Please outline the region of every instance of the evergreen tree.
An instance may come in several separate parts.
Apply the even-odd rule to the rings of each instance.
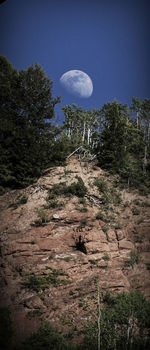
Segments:
[[[120,168],[124,158],[126,152],[127,144],[127,138],[126,140],[127,133],[127,129],[128,121],[129,117],[127,111],[127,106],[117,102],[118,101],[113,101],[112,103],[108,103],[103,105],[101,109],[101,113],[103,120],[103,128],[101,133],[98,158],[101,165],[108,169],[114,169],[115,171]]]
[[[60,98],[52,99],[52,82],[47,76],[39,64],[32,65],[28,69],[17,72],[8,61],[5,57],[0,57],[1,75],[0,74],[1,86],[1,108],[0,112],[1,124],[1,173],[1,181],[3,186],[23,186],[33,181],[33,179],[40,175],[42,170],[50,163],[52,156],[51,151],[51,147],[54,142],[54,128],[52,128],[50,121],[54,116],[54,105],[59,102]]]
[[[140,182],[143,175],[142,170],[142,166],[143,146],[144,148],[143,139],[143,131],[140,125],[137,125],[136,121],[133,121],[130,117],[130,115],[126,105],[123,105],[116,101],[111,102],[113,103],[104,104],[101,110],[103,121],[103,128],[100,137],[100,143],[98,149],[98,158],[100,166],[115,173],[119,173],[122,177],[126,179],[128,184],[136,185]]]
[[[144,152],[143,157],[143,171],[145,175],[148,169],[149,171],[150,169],[150,99],[146,99],[142,101],[139,100],[141,99],[133,98],[132,99],[132,104],[131,109],[136,112],[136,114],[138,122],[138,126],[142,127],[143,131]]]

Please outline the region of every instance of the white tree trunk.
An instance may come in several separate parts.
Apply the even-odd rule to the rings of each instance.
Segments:
[[[82,140],[84,143],[85,139],[85,121],[83,125],[83,131]]]
[[[69,127],[67,136],[70,138],[71,136],[71,131]]]
[[[88,126],[87,139],[87,143],[89,146],[90,142],[90,137],[91,131],[89,127]]]

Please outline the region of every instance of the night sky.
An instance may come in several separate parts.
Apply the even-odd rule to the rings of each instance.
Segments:
[[[150,98],[150,0],[7,0],[0,5],[0,54],[6,56],[11,63],[18,69],[25,69],[37,61],[42,67],[46,73],[53,81],[53,96],[61,96],[62,100],[61,104],[57,105],[55,110],[58,122],[60,121],[63,115],[60,109],[63,105],[70,105],[74,103],[85,109],[100,108],[104,103],[116,99],[120,102],[130,104],[132,97],[146,98]],[[78,97],[67,92],[61,85],[59,80],[62,74],[71,69],[75,69],[83,71],[91,77],[93,84],[93,93],[91,97],[85,98]]]

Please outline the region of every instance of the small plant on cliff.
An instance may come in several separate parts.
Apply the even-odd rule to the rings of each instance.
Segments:
[[[106,194],[109,190],[107,182],[102,178],[98,178],[94,181],[94,185],[97,186],[98,190],[104,194]]]
[[[102,212],[99,211],[96,215],[96,219],[98,220],[102,220],[102,221],[106,222],[107,220]]]
[[[39,275],[33,274],[35,273],[29,274],[26,277],[25,283],[24,281],[23,285],[24,287],[34,291],[37,292],[43,291],[48,288],[52,285],[56,287],[60,285],[61,284],[66,284],[71,283],[71,280],[68,279],[69,275],[62,270],[51,269],[51,273],[47,274]],[[65,276],[68,278],[60,278],[60,276]]]
[[[67,186],[66,183],[61,183],[53,185],[50,191],[49,192],[48,200],[50,199],[54,199],[58,196],[63,195],[67,196],[74,195],[78,197],[79,197],[83,198],[87,192],[87,187],[85,186],[83,181],[82,178],[77,176],[77,182],[73,182],[71,185]]]
[[[49,201],[48,206],[46,207],[51,208],[63,209],[61,208],[64,206],[64,202],[63,201],[59,201],[54,199],[54,200]]]
[[[12,203],[8,206],[11,208],[12,206],[13,209],[17,209],[20,205],[26,204],[28,199],[27,197],[23,195],[21,196],[19,195],[14,203]]]
[[[78,196],[76,197],[81,197],[81,198],[85,196],[87,192],[87,188],[84,183],[82,179],[82,178],[77,176],[77,180],[78,180],[76,184],[76,182],[72,183],[69,187],[69,192],[73,195]]]
[[[102,258],[104,259],[102,260],[109,261],[110,259],[110,257],[108,253],[106,252],[105,252]]]
[[[37,215],[38,213],[39,220],[35,221],[35,225],[38,226],[42,226],[46,225],[46,222],[47,224],[50,220],[45,210],[43,209],[45,208],[39,208],[41,209],[37,209]]]
[[[136,251],[132,250],[130,253],[129,259],[125,261],[124,265],[127,267],[130,267],[131,265],[132,269],[134,265],[139,263],[139,257]]]
[[[133,215],[140,215],[140,210],[136,207],[134,207],[130,210],[132,210]]]

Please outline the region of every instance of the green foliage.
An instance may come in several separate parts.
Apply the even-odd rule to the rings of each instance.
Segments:
[[[54,184],[50,190],[49,189],[48,200],[54,199],[53,200],[56,198],[61,195],[65,195],[67,192],[67,188],[66,183],[62,182],[63,183],[55,184]]]
[[[77,177],[78,182],[74,182],[69,186],[67,186],[65,182],[53,185],[50,191],[49,192],[48,200],[50,199],[54,199],[58,196],[63,195],[67,196],[74,195],[82,198],[83,197],[84,197],[87,192],[87,189],[81,177]]]
[[[66,134],[68,138],[68,142],[73,146],[73,150],[82,145],[85,145],[86,147],[90,145],[94,145],[98,135],[98,130],[99,126],[101,123],[101,119],[99,110],[94,109],[90,111],[88,110],[84,110],[74,104],[71,106],[63,106],[62,109],[64,113],[65,117],[64,127]],[[85,158],[86,160],[86,156],[85,154]]]
[[[17,71],[14,68],[5,57],[0,56],[0,81],[1,85],[0,94],[0,134],[1,142],[0,151],[1,155],[0,164],[0,181],[3,187],[24,187],[31,183],[41,174],[43,169],[50,164],[52,158],[50,150],[55,142],[54,138],[56,134],[56,128],[51,126],[50,120],[54,115],[54,105],[59,102],[61,98],[53,99],[52,96],[52,82],[46,75],[39,64],[32,65],[26,70]]]
[[[83,227],[85,227],[86,226],[88,221],[87,218],[84,218],[80,221],[80,225]]]
[[[36,220],[35,223],[36,226],[42,226],[46,225],[46,222],[47,224],[50,220],[44,208],[39,208],[41,209],[37,209],[37,215],[38,213],[39,220]]]
[[[8,206],[11,207],[15,209],[19,207],[20,205],[25,204],[26,204],[28,199],[27,196],[23,196],[25,195],[21,196],[20,195],[16,198],[18,199],[13,203],[12,203]]]
[[[4,350],[8,350],[9,348],[9,347],[13,333],[12,329],[11,316],[10,310],[7,308],[0,308],[0,344],[2,349]]]
[[[52,126],[51,120],[54,116],[54,107],[60,101],[60,97],[52,98],[52,92],[53,82],[46,75],[40,65],[36,63],[25,70],[17,71],[5,57],[0,55],[0,136],[1,141],[0,150],[0,181],[1,185],[0,192],[2,195],[8,188],[20,188],[28,185],[37,179],[45,168],[53,165],[64,164],[67,156],[71,153],[78,147],[82,145],[86,146],[91,152],[96,154],[98,159],[99,165],[113,174],[120,174],[123,183],[140,188],[140,193],[146,194],[148,190],[147,181],[150,170],[150,142],[149,138],[150,130],[150,99],[141,100],[132,98],[132,106],[129,113],[127,106],[115,101],[104,104],[100,110],[93,109],[92,111],[83,110],[75,105],[61,107],[65,115],[65,122],[61,127]],[[107,194],[107,186],[103,183],[99,184],[99,188],[103,196],[104,203],[109,203],[109,197]],[[78,189],[72,185],[71,191],[77,195]],[[132,119],[131,109],[134,116]]]
[[[121,229],[122,227],[122,225],[119,219],[115,224],[115,229]]]
[[[102,300],[105,306],[101,307],[100,322],[100,345],[103,350],[147,350],[150,343],[150,334],[147,333],[150,327],[150,304],[139,291],[134,292],[117,294],[117,296],[113,296],[111,293],[107,292],[102,295]],[[83,330],[84,336],[84,344],[83,348],[89,349],[96,350],[98,345],[97,344],[98,333],[97,324],[97,320],[88,322]]]
[[[98,178],[94,181],[94,185],[98,187],[99,192],[105,193],[104,194],[108,192],[108,185],[106,181],[102,178]]]
[[[27,339],[19,346],[14,350],[68,350],[73,350],[73,346],[66,342],[62,336],[61,337],[60,331],[56,328],[55,328],[48,323],[47,322],[43,322],[41,326],[37,332],[31,334],[31,336]]]
[[[87,187],[85,186],[83,181],[82,178],[77,176],[77,180],[78,180],[76,184],[76,182],[72,183],[69,187],[69,191],[71,194],[82,198],[83,197],[86,195],[87,191]]]
[[[64,202],[63,201],[59,201],[54,199],[54,200],[49,201],[48,204],[48,208],[53,208],[62,209],[60,208],[64,207]]]
[[[86,205],[86,199],[81,197],[79,200],[79,203],[85,205]]]
[[[147,270],[150,270],[150,263],[146,263],[146,266]]]
[[[84,206],[77,209],[79,212],[87,212],[88,210],[86,206]]]
[[[136,251],[131,251],[130,254],[130,256],[128,260],[126,262],[125,260],[125,265],[126,267],[130,267],[131,265],[132,269],[134,265],[139,263],[139,257]]]
[[[96,219],[99,220],[106,221],[106,219],[103,213],[99,211],[96,215]]]
[[[145,164],[142,159],[146,159],[144,153],[148,157],[145,146],[145,137],[143,125],[141,122],[136,122],[132,119],[127,106],[115,101],[103,105],[101,109],[101,115],[103,119],[103,127],[102,131],[100,135],[100,142],[97,149],[97,154],[100,166],[114,174],[118,173],[121,177],[128,185],[136,187],[140,186],[141,182],[145,182]],[[147,109],[147,115],[149,112],[149,103],[145,104],[143,103],[140,107]]]
[[[108,231],[109,227],[109,226],[106,225],[102,227],[103,232],[106,233]]]
[[[112,187],[108,186],[108,185],[107,181],[103,178],[98,178],[94,181],[94,185],[97,186],[98,189],[101,194],[102,194],[101,199],[102,203],[105,205],[110,205],[108,204],[112,203],[117,206],[118,205],[120,204],[122,200],[121,198],[121,194],[116,191],[117,190]]]
[[[139,215],[140,214],[140,210],[136,207],[134,207],[130,210],[132,210],[133,215]]]
[[[72,282],[68,279],[69,278],[65,279],[59,278],[59,276],[64,276],[68,277],[68,274],[66,273],[62,270],[51,269],[51,273],[47,274],[39,275],[33,274],[35,273],[29,274],[26,277],[25,283],[24,281],[23,285],[24,287],[34,291],[37,292],[43,291],[48,288],[52,285],[56,287],[57,287],[62,284],[68,284]]]
[[[110,257],[108,253],[106,252],[105,252],[102,258],[104,259],[102,260],[109,261],[110,259]]]

